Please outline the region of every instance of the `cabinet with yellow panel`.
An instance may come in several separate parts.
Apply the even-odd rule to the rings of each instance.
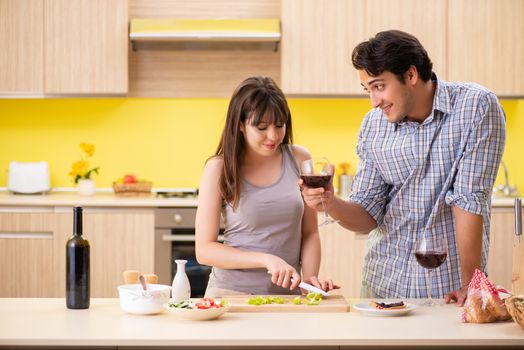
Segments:
[[[448,75],[450,80],[461,81],[472,81],[485,86],[493,91],[499,96],[524,96],[524,64],[524,20],[524,0],[502,0],[498,1],[486,0],[454,0],[448,2],[449,17],[448,22]]]
[[[153,209],[115,208],[84,208],[83,221],[84,237],[90,242],[90,259],[91,297],[118,297],[117,286],[123,284],[122,271],[127,270],[138,270],[141,274],[154,273],[154,216]],[[63,249],[58,250],[59,260],[64,262],[60,266],[59,276],[65,276],[65,243],[68,237],[72,234],[73,222],[72,208],[65,208],[61,210],[57,209],[57,231],[63,242]],[[60,290],[65,291],[65,277],[60,280]]]
[[[61,241],[56,234],[53,207],[33,208],[1,207],[0,212],[0,274],[1,278],[0,289],[0,297],[57,297],[65,295],[63,291],[59,286],[60,280],[64,278],[65,274],[58,274],[59,266],[65,263],[58,258],[57,251],[65,249],[65,241]]]
[[[513,208],[492,208],[491,225],[490,248],[487,271],[490,279],[496,284],[501,285],[515,293],[524,293],[524,241],[520,243],[518,238],[515,234],[515,220]]]
[[[59,0],[0,0],[0,96],[36,96],[79,94],[126,94],[128,89],[127,49],[128,45],[127,24],[127,0],[81,0],[77,1]]]
[[[340,285],[341,289],[334,292],[336,294],[341,294],[348,298],[356,298],[360,297],[363,260],[367,242],[368,235],[357,234],[344,228],[337,224],[319,227],[319,231],[321,240],[321,263],[319,277],[325,279],[332,279],[335,283]],[[319,216],[319,223],[321,219]]]

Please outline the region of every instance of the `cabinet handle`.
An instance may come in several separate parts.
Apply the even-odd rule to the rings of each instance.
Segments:
[[[162,235],[162,241],[179,242],[194,242],[195,240],[195,235],[187,234],[189,235],[179,234],[166,234]],[[222,242],[224,240],[224,236],[223,235],[219,235],[218,237],[218,241]]]
[[[52,239],[53,237],[53,233],[51,232],[0,232],[0,239]]]

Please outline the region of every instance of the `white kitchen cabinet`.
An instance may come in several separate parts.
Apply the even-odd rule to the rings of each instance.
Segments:
[[[82,95],[103,95],[126,94],[128,89],[128,31],[127,0],[0,0],[0,96],[8,97],[25,96]]]

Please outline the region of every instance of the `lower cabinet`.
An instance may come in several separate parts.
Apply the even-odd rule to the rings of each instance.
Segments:
[[[319,275],[320,279],[331,279],[336,284],[340,285],[341,289],[334,292],[336,294],[341,294],[348,298],[356,298],[360,297],[361,282],[362,274],[362,267],[368,235],[357,234],[344,228],[337,224],[334,224],[326,226],[320,227],[319,231],[321,242],[321,263]]]
[[[57,253],[60,247],[56,234],[53,208],[27,208],[4,211],[2,207],[0,215],[0,297],[57,297],[64,294],[59,285],[60,277],[65,276],[65,272],[60,276],[57,272],[65,259],[60,262]]]
[[[504,287],[516,294],[520,294],[524,293],[524,239],[521,243],[515,233],[515,220],[513,208],[493,208],[491,220],[490,248],[487,271],[489,279],[496,284]]]
[[[65,243],[72,233],[73,223],[72,207],[31,208],[0,208],[0,279],[9,282],[0,284],[0,297],[65,297]],[[112,208],[84,208],[83,229],[85,237],[90,243],[90,259],[91,297],[118,297],[117,286],[123,283],[122,272],[127,269],[137,270],[142,273],[154,273],[154,209]]]
[[[319,277],[324,279],[329,278],[342,287],[336,294],[342,294],[347,298],[360,297],[363,258],[365,253],[368,235],[357,234],[335,224],[319,228],[322,247],[322,257]],[[524,237],[521,243],[514,233],[514,215],[513,208],[492,208],[490,249],[487,270],[489,279],[496,284],[504,287],[515,293],[524,293]]]

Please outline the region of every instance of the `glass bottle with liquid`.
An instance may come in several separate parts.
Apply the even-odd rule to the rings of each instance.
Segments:
[[[67,242],[66,247],[66,304],[68,309],[85,309],[89,308],[90,300],[90,246],[88,241],[83,236],[82,215],[83,211],[83,207],[74,207],[73,228],[73,234]]]

